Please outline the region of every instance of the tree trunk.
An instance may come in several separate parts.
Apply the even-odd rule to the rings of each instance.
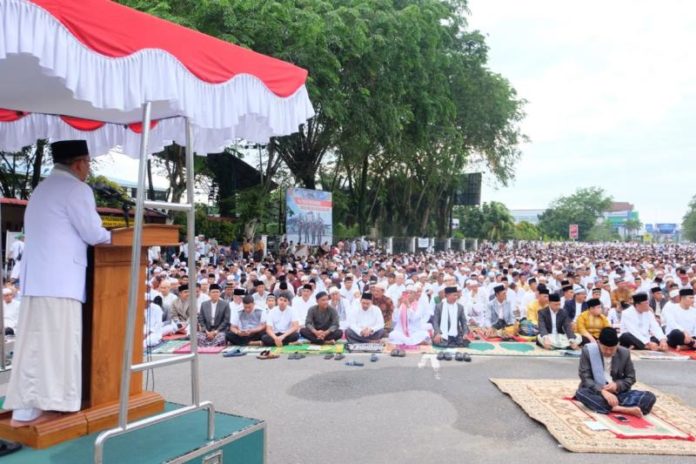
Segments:
[[[46,144],[46,139],[41,139],[37,141],[37,142],[35,155],[32,168],[31,187],[32,191],[37,187],[41,179],[41,170],[43,161],[43,157]]]

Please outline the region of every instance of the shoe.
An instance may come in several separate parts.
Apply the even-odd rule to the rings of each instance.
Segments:
[[[401,349],[397,350],[398,352],[397,356],[400,357],[406,357],[406,352],[403,350],[399,350]]]
[[[452,361],[453,359],[452,353],[446,352],[444,355],[444,360],[448,361]]]
[[[467,362],[471,362],[472,360],[471,356],[467,353],[463,353],[463,361]]]
[[[438,352],[436,359],[441,361],[445,359],[445,352],[443,351],[439,351],[441,352]]]
[[[4,456],[12,453],[21,449],[22,445],[18,443],[2,440],[0,440],[0,456]]]
[[[335,355],[334,360],[339,361],[345,358],[345,355],[341,353]]]
[[[349,361],[344,364],[347,366],[353,366],[360,367],[364,366],[364,364],[360,362],[353,360],[354,361]]]
[[[464,361],[464,353],[458,352],[457,352],[454,359],[459,362]]]
[[[373,353],[370,358],[370,361],[373,362],[373,363],[378,361],[378,357],[376,353]]]
[[[246,353],[241,351],[238,347],[237,349],[231,350],[227,352],[223,353],[223,357],[238,357],[246,355]]]
[[[328,353],[330,354],[326,354],[324,357],[325,360],[330,360],[334,358],[334,354],[332,353]]]
[[[397,349],[395,349],[390,352],[390,356],[394,357],[398,357],[399,355],[399,350]]]

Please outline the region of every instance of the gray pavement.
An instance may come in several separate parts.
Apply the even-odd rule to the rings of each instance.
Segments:
[[[560,359],[475,357],[472,363],[442,362],[438,374],[429,365],[418,368],[421,358],[415,355],[400,360],[383,355],[374,365],[364,355],[352,356],[366,363],[364,367],[347,367],[344,362],[328,361],[317,355],[295,362],[284,358],[262,362],[252,357],[231,358],[203,355],[201,359],[202,393],[204,398],[213,400],[218,409],[264,420],[268,423],[268,454],[270,464],[345,462],[370,463],[422,463],[456,461],[499,464],[505,462],[561,463],[686,463],[691,458],[586,454],[570,453],[561,448],[542,426],[528,418],[517,405],[490,383],[489,378],[576,378],[577,359]],[[639,380],[679,397],[696,408],[696,362],[638,361],[636,364]],[[169,400],[182,402],[188,400],[187,377],[180,368],[173,367],[157,372],[154,386]]]
[[[561,448],[542,426],[528,418],[517,405],[489,382],[488,378],[576,378],[577,359],[474,357],[472,363],[442,362],[438,373],[428,366],[418,368],[421,357],[414,355],[401,359],[380,356],[379,362],[371,363],[366,355],[348,355],[364,362],[365,367],[352,367],[314,355],[298,361],[285,359],[260,361],[251,356],[227,359],[217,355],[201,355],[202,397],[213,401],[219,410],[265,420],[268,425],[268,455],[270,464],[371,463],[415,464],[451,461],[481,463],[606,463],[657,464],[693,462],[693,457],[676,457],[580,454],[570,453]],[[696,362],[646,361],[635,362],[639,380],[681,398],[692,407],[696,407]],[[155,387],[168,401],[187,402],[190,398],[188,369],[179,365],[155,371]],[[0,385],[0,393],[4,393],[5,385]]]

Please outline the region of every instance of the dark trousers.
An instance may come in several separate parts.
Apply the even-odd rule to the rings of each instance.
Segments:
[[[630,390],[616,394],[619,401],[619,406],[628,407],[640,407],[643,414],[649,414],[653,407],[656,401],[655,395],[651,392],[635,390]],[[592,388],[579,388],[575,395],[575,399],[579,401],[584,405],[593,411],[602,414],[607,414],[611,411],[611,407],[600,393]]]
[[[375,332],[371,335],[365,337],[355,332],[351,329],[346,329],[346,338],[349,343],[364,343],[379,342],[384,335],[385,331],[383,330],[379,330]]]
[[[590,339],[584,336],[582,336],[582,339],[581,346],[583,346],[587,344],[591,343]]]
[[[283,345],[287,345],[290,343],[296,342],[299,338],[299,334],[296,332],[289,335],[283,339]],[[272,338],[265,332],[261,338],[262,343],[266,346],[275,346],[275,342],[273,338]],[[283,332],[279,332],[274,335],[279,336],[283,335]]]
[[[619,341],[620,345],[626,348],[630,348],[632,347],[637,350],[646,350],[646,345],[633,335],[630,333],[626,332],[619,337]],[[655,343],[659,343],[658,339],[654,337],[651,337],[651,342]]]
[[[340,340],[343,335],[342,330],[336,330],[327,334],[323,341],[315,336],[310,329],[306,328],[302,328],[300,331],[301,336],[306,339],[310,341],[310,343],[320,345],[324,344],[326,341],[335,340]]]
[[[227,342],[232,345],[244,346],[248,344],[253,341],[257,341],[261,340],[262,333],[260,332],[253,334],[249,336],[242,336],[235,334],[232,332],[226,332],[226,338]]]
[[[683,332],[677,329],[673,329],[667,336],[667,341],[668,345],[672,348],[676,348],[679,346],[687,346],[693,349],[696,347],[696,342],[693,338],[691,344],[685,344],[685,337]]]
[[[15,334],[14,330],[10,327],[6,327],[5,330],[5,335],[15,335]]]

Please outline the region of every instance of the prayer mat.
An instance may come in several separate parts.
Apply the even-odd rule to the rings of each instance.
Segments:
[[[210,346],[204,347],[200,346],[197,350],[199,354],[217,354],[222,352],[226,347],[224,346]],[[186,354],[191,353],[191,342],[187,342],[179,348],[174,351],[175,354]]]
[[[672,349],[674,350],[670,350],[670,352],[681,356],[688,356],[691,360],[696,360],[696,350],[679,350],[679,351]]]
[[[306,354],[310,354],[314,353],[318,354],[339,353],[343,353],[344,349],[344,344],[337,344],[333,345],[315,345],[311,344],[293,345],[287,345],[280,348],[276,348],[276,353],[281,354],[299,353]]]
[[[224,348],[220,353],[224,353],[238,349],[240,352],[250,354],[257,354],[263,351],[270,349],[269,347],[259,346],[241,346],[231,345]]]
[[[163,337],[163,340],[167,341],[170,340],[188,340],[189,336],[185,334],[171,334]]]
[[[545,350],[533,343],[511,342],[496,342],[474,341],[466,348],[448,348],[434,347],[435,350],[447,350],[451,352],[461,352],[473,355],[494,356],[515,356],[538,357],[566,357],[566,350]]]
[[[155,347],[150,349],[150,354],[172,354],[178,349],[185,345],[190,343],[186,340],[169,340],[171,341],[166,341],[160,344]]]
[[[691,359],[688,355],[682,354],[675,352],[664,352],[645,350],[631,350],[633,357],[637,359],[646,360],[656,360],[679,361],[686,361]]]
[[[656,395],[657,401],[651,414],[640,420],[634,419],[623,422],[617,418],[594,413],[578,403],[568,398],[573,396],[579,384],[578,379],[490,379],[496,386],[516,403],[533,419],[543,424],[562,446],[571,452],[595,453],[669,455],[696,455],[696,441],[691,433],[696,429],[696,410],[687,406],[675,397],[639,383],[634,386],[635,389],[651,391]]]
[[[403,350],[407,354],[433,354],[437,352],[432,345],[405,345],[388,343],[384,345],[383,354],[391,354],[392,351],[396,349]]]

